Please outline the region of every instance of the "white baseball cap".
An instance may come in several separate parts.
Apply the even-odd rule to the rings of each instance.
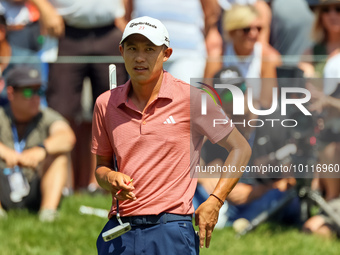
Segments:
[[[169,34],[165,26],[157,19],[156,19],[146,16],[142,17],[140,17],[132,20],[126,25],[120,44],[122,44],[125,39],[129,36],[133,34],[140,34],[144,36],[149,39],[152,43],[158,46],[165,45],[168,47],[170,46]]]

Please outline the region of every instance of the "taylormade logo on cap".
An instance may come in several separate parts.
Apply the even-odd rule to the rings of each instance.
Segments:
[[[139,25],[145,25],[153,27],[156,29],[157,29],[157,26],[151,24],[147,22],[140,22],[136,23],[131,23],[129,27],[131,27]]]
[[[149,39],[152,43],[158,46],[165,45],[168,47],[170,46],[169,34],[165,26],[157,19],[156,19],[149,17],[145,16],[143,17],[137,18],[130,21],[125,28],[120,44],[122,44],[125,39],[129,36],[133,34],[140,34],[144,36]]]

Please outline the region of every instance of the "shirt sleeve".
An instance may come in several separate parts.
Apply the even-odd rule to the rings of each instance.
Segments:
[[[106,105],[101,103],[100,101],[100,97],[99,97],[96,102],[94,109],[93,115],[92,130],[92,145],[91,152],[97,155],[106,156],[112,156],[113,154],[113,149],[110,140],[109,133],[105,124],[105,119]]]
[[[231,124],[230,120],[223,110],[221,106],[214,101],[207,93],[200,90],[196,88],[192,88],[193,92],[192,90],[190,97],[191,103],[190,109],[191,119],[191,127],[194,135],[204,135],[214,144],[218,142],[230,133],[234,128]],[[202,104],[202,97],[206,98],[206,105]],[[202,114],[202,107],[206,108],[206,114]]]
[[[62,115],[51,108],[47,107],[42,110],[44,123],[49,129],[50,127],[54,122],[59,121],[63,121],[69,124],[68,122]]]

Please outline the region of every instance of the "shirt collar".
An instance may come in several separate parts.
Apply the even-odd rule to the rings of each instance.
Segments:
[[[129,80],[123,85],[119,86],[116,88],[118,91],[118,98],[116,100],[116,105],[119,106],[127,102],[128,96],[129,91],[131,86],[131,80]]]
[[[157,98],[167,98],[173,100],[172,85],[172,81],[174,78],[171,74],[164,70],[163,71],[163,78],[159,93],[158,94]],[[120,89],[118,98],[116,101],[117,106],[119,106],[126,103],[128,99],[128,94],[130,90],[131,86],[131,79],[130,79],[123,85],[116,88]]]
[[[174,78],[171,74],[164,70],[163,73],[163,78],[160,90],[158,94],[158,98],[167,98],[173,100],[173,82],[172,82]]]

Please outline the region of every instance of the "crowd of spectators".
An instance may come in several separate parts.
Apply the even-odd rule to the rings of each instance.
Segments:
[[[340,130],[338,122],[321,118],[327,115],[333,120],[339,117],[339,89],[337,80],[340,76],[339,66],[340,38],[340,0],[177,0],[171,1],[153,0],[5,0],[0,2],[0,109],[5,109],[13,100],[13,92],[7,82],[8,73],[13,69],[28,65],[41,74],[41,83],[32,85],[41,85],[41,108],[50,108],[57,112],[59,117],[72,128],[76,141],[69,160],[67,173],[66,187],[69,192],[83,190],[93,191],[100,190],[94,176],[94,156],[90,153],[91,135],[91,119],[84,117],[82,103],[86,84],[90,83],[90,95],[85,96],[85,102],[93,104],[98,96],[109,88],[108,57],[116,56],[113,62],[117,67],[117,84],[124,84],[129,78],[119,57],[119,44],[125,24],[134,17],[149,16],[161,20],[169,31],[171,39],[170,45],[175,52],[164,68],[175,77],[190,83],[190,78],[226,78],[225,73],[235,73],[245,81],[237,85],[252,88],[259,108],[270,108],[273,100],[272,89],[278,86],[275,78],[281,78],[277,70],[281,66],[299,68],[303,74],[300,78],[324,78],[322,89],[306,85],[312,93],[312,102],[310,109],[317,112],[320,117],[316,124],[319,130],[317,162],[323,164],[339,164]],[[297,186],[294,177],[272,180],[254,179],[250,182],[245,178],[236,187],[225,203],[224,217],[219,223],[219,227],[230,225],[239,217],[251,220],[278,200],[292,187]],[[256,165],[257,159],[276,151],[285,145],[284,131],[280,130],[267,134],[261,134],[260,130],[244,129],[242,133],[257,153],[252,158],[251,163]],[[340,186],[337,178],[315,178],[311,186],[323,192],[324,198],[331,203],[335,214],[339,209]],[[329,236],[333,233],[339,233],[339,229],[322,212],[306,222],[303,229],[308,232],[315,232]],[[216,183],[214,179],[201,178],[195,200],[196,208]],[[297,197],[289,206],[282,218],[289,218],[290,222],[297,223],[299,202]],[[202,149],[202,164],[215,164],[219,158],[215,155],[209,155],[209,140]],[[226,94],[222,106],[233,120],[230,103]],[[264,149],[259,141],[265,136],[271,146]],[[9,162],[2,155],[0,146],[0,162]],[[253,119],[259,117],[247,115],[245,119]],[[71,57],[63,62],[61,57]],[[282,134],[279,140],[276,132]],[[4,214],[0,206],[0,216]],[[4,142],[0,136],[0,145]],[[52,207],[56,209],[58,201]]]

